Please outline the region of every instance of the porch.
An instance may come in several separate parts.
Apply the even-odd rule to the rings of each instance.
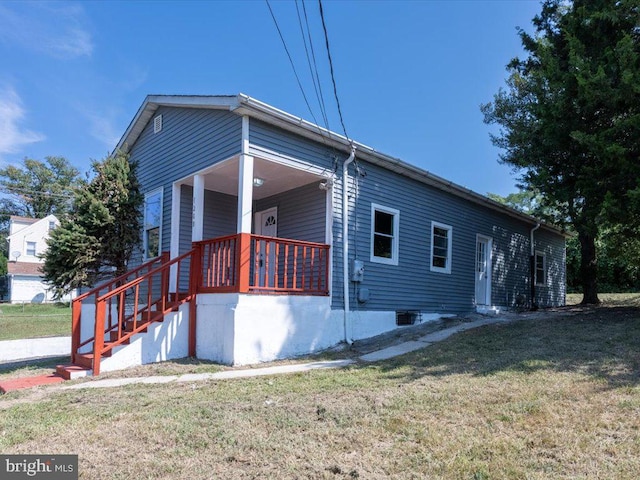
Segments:
[[[203,354],[205,358],[234,363],[233,357],[220,353],[234,347],[225,344],[225,327],[215,323],[228,321],[227,308],[234,300],[238,306],[244,296],[254,296],[287,298],[293,296],[301,299],[286,302],[309,306],[313,298],[327,298],[321,301],[323,311],[329,309],[329,272],[330,246],[325,244],[242,233],[193,243],[190,251],[170,260],[167,253],[78,297],[72,304],[72,363],[97,375],[102,371],[119,369],[134,365]],[[211,300],[202,300],[212,296],[221,297],[224,312],[211,311]],[[261,323],[269,329],[270,310],[254,303],[260,312]],[[200,328],[208,342],[197,344]],[[278,310],[278,301],[265,301],[264,305],[276,306],[274,312]]]

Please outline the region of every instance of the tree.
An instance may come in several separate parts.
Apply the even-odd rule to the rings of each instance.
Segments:
[[[37,160],[25,158],[21,167],[11,165],[0,170],[0,190],[9,197],[0,200],[0,208],[4,214],[17,215],[34,218],[43,218],[51,214],[61,215],[69,210],[73,196],[73,191],[79,186],[80,178],[80,172],[63,157],[47,156],[44,162]]]
[[[541,193],[541,205],[556,212],[555,222],[560,225],[570,224],[577,233],[581,253],[580,276],[584,303],[598,303],[596,240],[604,225],[614,226],[638,220],[628,207],[635,195],[640,195],[640,30],[639,26],[640,8],[636,0],[576,0],[571,3],[561,0],[548,0],[543,3],[541,13],[534,18],[535,37],[520,29],[519,34],[528,57],[523,60],[515,57],[508,66],[507,90],[499,89],[492,102],[481,106],[486,123],[501,125],[501,131],[492,137],[493,143],[504,150],[499,160],[521,173],[521,187]]]
[[[143,200],[136,174],[136,165],[129,162],[128,156],[120,151],[100,162],[93,162],[92,167],[95,176],[85,187],[77,191],[71,213],[63,219],[60,226],[51,233],[43,267],[45,281],[52,285],[55,295],[60,296],[75,288],[92,285],[109,276],[118,276],[126,272],[128,263],[135,249],[140,243],[142,226],[141,211]]]

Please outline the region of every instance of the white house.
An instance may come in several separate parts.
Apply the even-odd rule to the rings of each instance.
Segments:
[[[8,250],[9,254],[8,263],[8,300],[12,303],[24,303],[29,302],[40,303],[53,301],[52,295],[43,281],[41,267],[44,261],[40,256],[46,251],[49,232],[59,226],[59,221],[53,214],[41,219],[29,218],[11,215],[9,223]]]

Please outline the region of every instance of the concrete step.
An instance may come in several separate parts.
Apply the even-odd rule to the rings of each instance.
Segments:
[[[12,391],[35,387],[36,386],[61,383],[65,380],[63,377],[57,374],[50,374],[48,375],[43,375],[31,377],[26,377],[1,381],[0,382],[0,393],[7,393]]]
[[[56,366],[56,374],[60,376],[66,380],[71,380],[88,376],[92,376],[92,370],[83,367],[78,365],[69,364],[67,365],[60,365]]]

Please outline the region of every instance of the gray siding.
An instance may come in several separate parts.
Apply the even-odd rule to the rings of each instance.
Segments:
[[[163,114],[163,125],[161,133],[153,134],[153,117],[147,125],[134,145],[130,146],[131,160],[138,162],[138,176],[144,193],[162,186],[163,195],[162,251],[168,251],[170,240],[170,217],[172,189],[173,182],[240,153],[242,130],[240,117],[229,112],[209,109],[177,108],[161,107],[154,116]]]
[[[474,305],[476,237],[478,233],[493,238],[492,305],[513,306],[519,294],[529,295],[529,231],[535,225],[508,216],[366,162],[360,162],[367,175],[358,179],[358,185],[353,184],[354,166],[350,167],[349,201],[350,259],[357,258],[364,261],[365,273],[362,285],[370,290],[370,300],[364,304],[356,303],[356,284],[350,284],[350,301],[353,308],[372,310],[394,310],[411,309],[455,313],[471,311]],[[256,146],[310,162],[336,172],[333,194],[333,308],[343,308],[342,265],[342,191],[341,166],[347,155],[252,119],[250,126],[250,142]],[[397,266],[370,262],[371,202],[400,210],[399,262]],[[536,249],[545,251],[547,258],[548,285],[538,288],[537,299],[542,306],[563,304],[565,291],[564,238],[554,233],[537,230],[536,235]],[[452,225],[452,269],[450,275],[430,271],[431,221]],[[272,205],[262,201],[256,209],[267,208]],[[284,236],[283,221],[281,217],[279,235]]]
[[[318,182],[317,182],[254,202],[254,213],[278,206],[278,237],[321,243],[325,243],[326,215],[326,208],[325,191],[318,189]]]

